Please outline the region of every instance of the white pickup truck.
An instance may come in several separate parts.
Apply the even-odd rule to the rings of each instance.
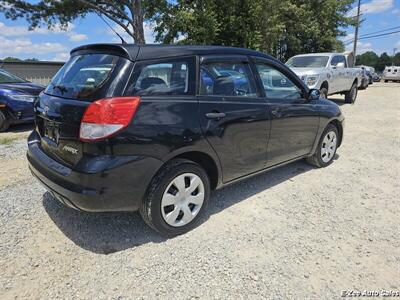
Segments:
[[[321,97],[327,98],[328,95],[335,94],[344,94],[346,103],[354,103],[356,99],[359,85],[359,73],[357,69],[349,67],[348,56],[338,53],[315,53],[311,54],[305,54],[293,56],[285,63],[307,84],[308,88],[319,89],[321,93]]]

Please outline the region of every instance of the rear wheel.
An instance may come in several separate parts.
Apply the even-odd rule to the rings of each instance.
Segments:
[[[324,99],[327,99],[328,97],[328,89],[326,87],[322,87],[320,90],[320,97]]]
[[[388,83],[388,80],[384,80],[385,83]]]
[[[307,158],[308,163],[320,168],[321,167],[325,167],[331,164],[336,153],[338,143],[339,139],[338,131],[335,125],[329,124],[325,129],[321,137],[317,147],[316,151],[313,156]]]
[[[357,97],[358,90],[357,88],[357,84],[358,83],[354,82],[350,90],[350,91],[345,92],[345,102],[347,103],[351,103],[351,104],[355,102]]]
[[[6,115],[3,111],[0,111],[0,132],[2,132],[6,131],[9,127],[9,122]]]
[[[173,236],[185,233],[195,227],[198,223],[206,210],[210,193],[210,185],[208,176],[202,167],[192,161],[181,159],[175,159],[163,167],[155,177],[150,185],[147,195],[142,204],[140,212],[145,222],[151,227],[160,233],[167,236]]]

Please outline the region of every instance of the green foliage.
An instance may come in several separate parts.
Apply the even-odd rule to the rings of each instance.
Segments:
[[[394,56],[389,56],[386,52],[382,53],[379,57],[375,52],[371,51],[369,51],[357,56],[356,64],[359,65],[364,65],[374,67],[376,71],[382,72],[384,70],[385,66],[391,66],[393,62],[393,64],[399,66],[400,64],[400,53],[398,53]]]
[[[362,65],[371,66],[375,67],[379,58],[379,57],[375,52],[371,51],[368,51],[360,55],[357,55],[356,60],[356,64],[358,65]]]
[[[343,43],[338,41],[336,37],[345,35],[342,29],[352,24],[352,20],[345,16],[354,0],[227,0],[223,1],[213,0],[179,0],[174,2],[164,1],[163,9],[159,10],[153,19],[157,25],[155,29],[157,33],[157,41],[165,43],[172,43],[177,41],[187,44],[212,44],[243,47],[264,51],[284,60],[295,54],[306,52],[337,51],[344,51]]]
[[[36,58],[30,58],[23,60],[18,58],[12,57],[7,57],[1,60],[0,61],[5,62],[20,62],[22,61],[31,62],[40,61]]]
[[[0,2],[0,12],[4,12],[6,17],[12,19],[23,18],[27,19],[31,27],[46,26],[51,27],[59,23],[64,28],[73,20],[79,17],[84,17],[89,13],[96,13],[108,18],[120,26],[138,43],[144,43],[143,20],[153,21],[155,25],[156,41],[164,43],[199,44],[209,44],[244,47],[268,52],[282,60],[287,60],[290,56],[300,53],[330,51],[344,51],[344,46],[337,38],[344,35],[343,29],[355,22],[346,16],[354,0],[198,0],[126,0],[122,1],[102,0],[45,0],[37,1],[5,0]]]
[[[111,20],[117,24],[138,43],[144,43],[143,17],[142,0],[126,0],[122,1],[108,0],[44,0],[32,2],[33,1],[11,0],[2,0],[0,3],[0,12],[3,12],[6,17],[13,20],[20,18],[26,19],[29,23],[31,29],[42,26],[46,26],[49,28],[60,25],[62,29],[66,29],[71,21],[77,18],[83,18],[89,13],[94,13]]]
[[[375,66],[375,69],[378,71],[383,71],[385,68],[385,66],[390,66],[392,64],[392,60],[390,56],[385,52],[381,54],[378,61],[377,62]]]
[[[14,137],[1,137],[0,140],[0,145],[10,145],[16,140],[18,139]]]
[[[400,52],[398,52],[393,58],[392,56],[393,60],[393,64],[396,66],[400,66]]]
[[[161,1],[158,2],[159,6],[158,7],[159,9],[153,18],[154,23],[157,24],[155,28],[157,42],[162,42],[168,44],[172,43],[193,44],[214,44],[219,27],[217,20],[216,10],[214,1],[205,0],[203,1],[192,1],[178,0],[176,4],[171,4],[165,1],[160,5]]]

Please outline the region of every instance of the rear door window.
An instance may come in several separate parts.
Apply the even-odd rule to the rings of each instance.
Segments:
[[[48,94],[67,98],[89,100],[93,100],[107,96],[111,96],[108,87],[115,88],[115,84],[112,83],[120,77],[112,73],[115,71],[121,70],[122,65],[126,60],[117,56],[106,54],[86,54],[80,55],[72,56],[70,60],[62,67],[52,80],[45,92]]]
[[[229,63],[206,63],[201,66],[200,77],[200,95],[218,96],[249,97],[257,97],[257,94],[253,77],[248,63],[235,62]]]
[[[340,63],[343,63],[346,68],[347,66],[347,65],[345,57],[340,55],[336,55],[338,56],[334,56],[331,61],[331,66],[337,66],[339,62]]]
[[[131,95],[147,96],[170,95],[188,95],[194,93],[195,62],[195,58],[167,60],[148,62],[140,62],[135,66],[135,70],[132,82],[128,88],[127,93]]]

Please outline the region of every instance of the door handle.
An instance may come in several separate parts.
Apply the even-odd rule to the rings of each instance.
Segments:
[[[217,112],[209,112],[211,113],[207,113],[206,116],[209,119],[214,119],[219,120],[225,117],[226,115],[225,113]]]

